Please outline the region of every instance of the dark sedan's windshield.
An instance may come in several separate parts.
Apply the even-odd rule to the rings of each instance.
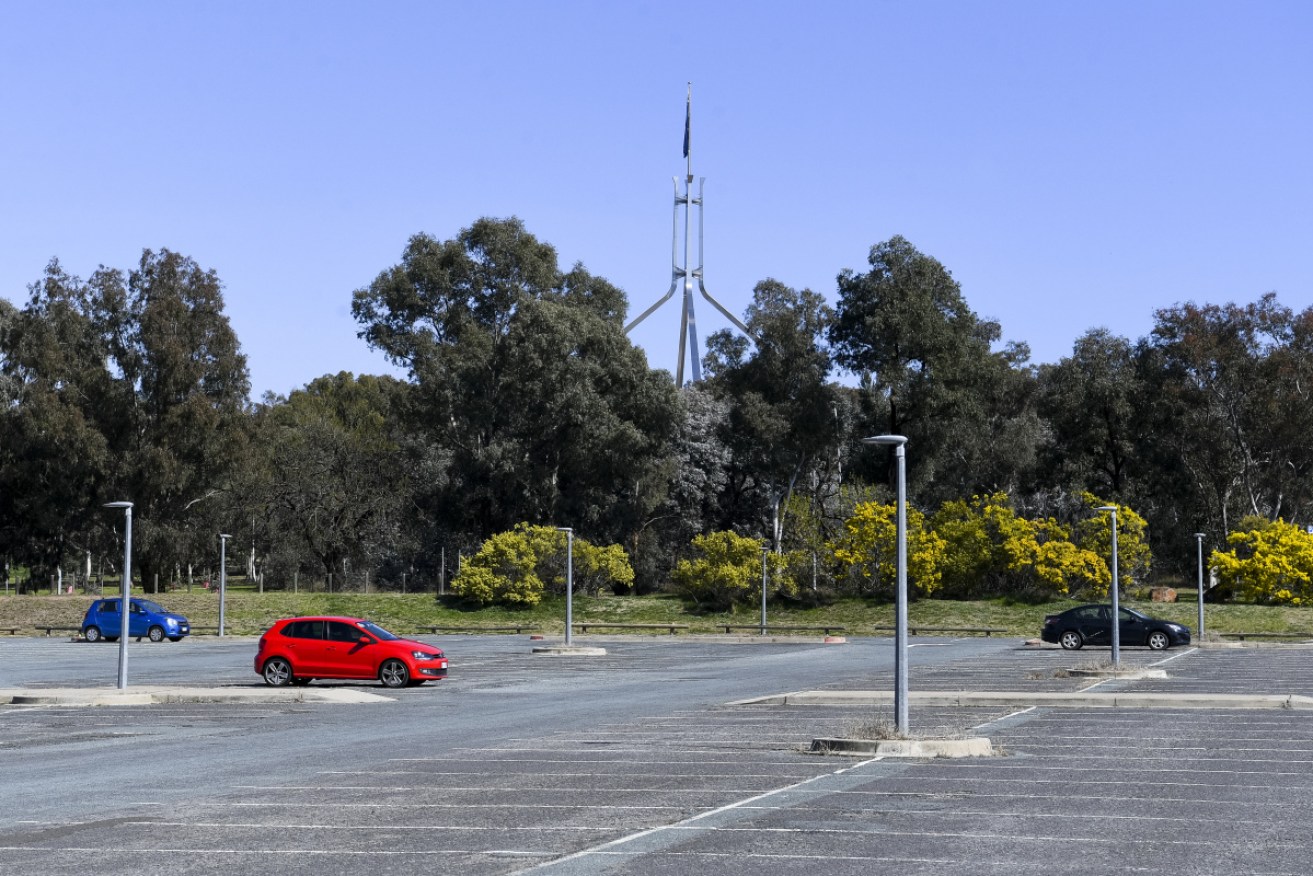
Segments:
[[[400,638],[374,623],[367,621],[362,621],[357,624],[376,639],[380,641],[396,640]]]

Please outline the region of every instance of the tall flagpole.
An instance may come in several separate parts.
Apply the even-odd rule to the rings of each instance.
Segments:
[[[688,271],[689,255],[691,186],[693,179],[691,168],[691,82],[689,82],[686,103],[686,120],[684,144],[684,153],[686,160],[686,173],[683,198],[677,198],[677,204],[682,203],[684,207],[683,236],[683,260],[684,310],[689,344],[691,349],[691,361],[693,382],[701,382],[700,363],[700,352],[697,333],[693,293],[692,274]],[[681,352],[680,368],[682,372],[684,358]],[[682,386],[682,373],[676,383]]]
[[[693,281],[696,277],[700,293],[732,323],[751,338],[751,333],[745,324],[732,314],[709,294],[703,280],[703,205],[702,186],[706,178],[699,179],[699,195],[694,198],[690,192],[694,178],[691,167],[691,85],[690,81],[686,98],[686,114],[683,143],[683,154],[686,160],[686,171],[683,196],[679,193],[679,178],[675,179],[674,214],[672,224],[672,282],[665,295],[625,327],[627,334],[672,297],[683,281],[683,299],[679,334],[676,385],[681,388],[684,384],[684,369],[687,358],[686,350],[690,347],[693,382],[701,380],[700,357],[694,304]],[[699,224],[698,245],[699,266],[690,270],[691,204],[697,206]],[[679,213],[681,204],[683,208],[684,249],[682,266],[678,260]]]

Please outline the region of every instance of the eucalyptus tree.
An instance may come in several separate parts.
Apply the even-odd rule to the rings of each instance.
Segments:
[[[996,353],[992,347],[1002,336],[998,323],[978,317],[968,306],[955,279],[939,261],[918,251],[901,235],[872,247],[867,260],[871,269],[861,275],[847,268],[838,275],[839,302],[829,336],[837,363],[857,375],[863,387],[875,396],[868,410],[883,412],[883,422],[870,424],[876,430],[909,437],[909,475],[921,500],[933,503],[981,490],[1009,488],[1024,480],[1041,433],[1033,405],[1034,377],[1024,345],[1012,345]]]
[[[1050,431],[1043,453],[1047,479],[1053,483],[1089,491],[1110,498],[1128,499],[1134,483],[1134,469],[1146,463],[1139,451],[1146,419],[1142,416],[1145,394],[1134,343],[1103,328],[1090,330],[1075,341],[1071,355],[1040,369],[1040,409]]]
[[[222,493],[247,444],[248,369],[237,338],[225,314],[221,283],[215,270],[202,268],[195,260],[166,249],[156,252],[144,251],[137,267],[124,277],[119,271],[101,269],[92,277],[97,315],[103,327],[110,356],[110,395],[101,422],[116,457],[113,489],[134,502],[134,545],[144,582],[201,552],[215,550],[215,531],[224,522],[213,519],[214,499]]]
[[[555,250],[526,231],[521,220],[484,218],[445,242],[423,234],[412,236],[399,262],[353,295],[353,312],[368,343],[408,370],[416,386],[417,424],[450,460],[445,477],[432,488],[429,511],[477,541],[521,522],[553,522],[575,526],[595,540],[621,541],[638,529],[665,497],[655,472],[664,470],[677,422],[676,392],[668,376],[649,370],[644,357],[623,335],[624,292],[578,265],[568,272],[560,271]]]
[[[65,560],[91,547],[93,532],[107,537],[99,503],[111,474],[111,452],[98,420],[110,380],[105,368],[106,351],[101,334],[90,312],[88,287],[52,260],[40,281],[29,286],[29,300],[21,310],[5,303],[0,328],[0,384],[3,388],[3,404],[0,408],[0,555],[30,565],[38,581],[46,581]]]
[[[248,512],[263,520],[270,537],[267,553],[275,587],[291,584],[300,570],[340,583],[345,575],[355,578],[401,556],[404,565],[408,546],[407,533],[415,470],[406,458],[403,411],[413,386],[391,377],[355,376],[344,372],[321,377],[285,398],[270,398],[258,409],[243,499]]]
[[[779,509],[791,507],[790,499],[797,491],[805,494],[814,509],[837,490],[840,442],[837,387],[828,379],[833,364],[825,337],[834,315],[822,296],[810,290],[796,290],[770,278],[757,284],[744,318],[753,340],[723,330],[708,338],[707,388],[729,406],[724,441],[732,454],[722,508],[721,529],[750,527],[769,536],[771,545],[779,550],[783,529]]]
[[[225,315],[218,276],[168,249],[157,253],[146,250],[131,273],[101,267],[85,282],[68,274],[53,260],[9,330],[4,366],[17,400],[5,410],[4,490],[12,506],[4,510],[10,527],[20,527],[30,550],[42,552],[47,562],[58,562],[70,549],[65,533],[77,532],[83,550],[96,530],[106,526],[102,502],[127,498],[134,502],[134,565],[149,582],[212,539],[195,524],[222,489],[244,442],[244,421],[248,384],[245,361]]]
[[[1155,442],[1178,459],[1188,480],[1198,521],[1206,521],[1210,531],[1223,536],[1238,519],[1250,515],[1307,524],[1313,516],[1313,447],[1307,439],[1313,431],[1313,308],[1297,313],[1279,303],[1273,292],[1250,304],[1200,305],[1188,303],[1157,311],[1155,327],[1144,351],[1158,419]]]

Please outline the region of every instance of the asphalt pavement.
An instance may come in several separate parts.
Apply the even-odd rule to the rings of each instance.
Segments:
[[[421,688],[390,692],[376,685],[316,683],[302,700],[280,699],[261,685],[250,664],[254,641],[197,640],[132,647],[132,677],[152,701],[109,706],[88,704],[113,686],[116,648],[39,639],[0,640],[0,835],[0,873],[304,873],[463,874],[988,874],[1066,873],[1305,874],[1313,871],[1313,723],[1303,709],[1313,695],[1312,650],[1295,647],[1122,652],[1128,675],[1091,675],[1108,653],[1024,647],[1018,640],[913,638],[910,661],[913,735],[936,739],[989,738],[997,755],[954,759],[819,755],[809,752],[813,738],[878,736],[892,726],[892,647],[888,639],[821,642],[698,641],[689,636],[587,638],[606,653],[578,658],[534,656],[525,637],[428,637],[453,659],[450,678]]]

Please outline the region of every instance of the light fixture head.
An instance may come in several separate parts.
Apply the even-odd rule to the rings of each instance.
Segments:
[[[906,444],[907,438],[901,435],[880,435],[864,438],[861,443],[885,446],[896,446]]]
[[[129,509],[134,507],[134,503],[127,501],[114,501],[116,502],[105,503],[102,507],[121,509]]]
[[[1101,506],[1093,510],[1100,511],[1110,512],[1117,513],[1117,506],[1108,505],[1110,506]]]

